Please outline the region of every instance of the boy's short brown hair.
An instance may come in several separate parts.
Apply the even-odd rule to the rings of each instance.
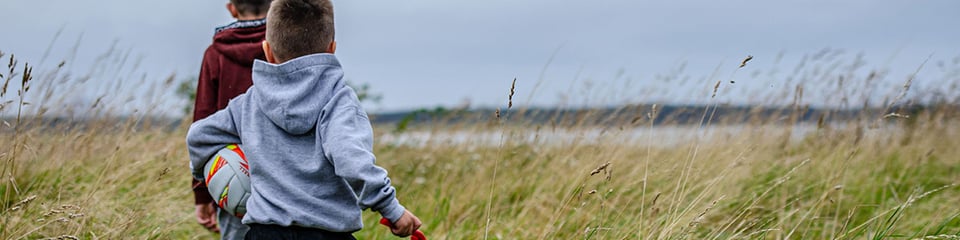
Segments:
[[[259,15],[263,14],[267,12],[270,6],[272,0],[230,0],[230,3],[233,4],[237,11],[242,14]]]
[[[329,47],[334,40],[334,20],[333,7],[330,0],[274,0],[267,15],[266,39],[276,59],[281,62],[307,55],[327,52]]]

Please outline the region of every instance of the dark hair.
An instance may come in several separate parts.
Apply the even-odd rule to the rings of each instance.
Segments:
[[[330,0],[275,0],[271,6],[267,16],[267,23],[266,38],[276,59],[281,62],[307,55],[326,52],[334,39],[334,20],[333,7]]]
[[[232,3],[238,12],[242,14],[260,15],[268,12],[272,0],[230,0],[230,3]]]

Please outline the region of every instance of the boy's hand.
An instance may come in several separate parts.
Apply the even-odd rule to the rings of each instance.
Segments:
[[[204,204],[196,204],[196,209],[195,211],[198,223],[199,223],[209,230],[219,234],[219,229],[216,221],[217,217],[216,213],[216,209],[213,205],[213,203],[208,203]]]
[[[412,234],[421,227],[421,221],[407,209],[399,219],[390,226],[392,232],[395,236],[402,237],[406,237]]]

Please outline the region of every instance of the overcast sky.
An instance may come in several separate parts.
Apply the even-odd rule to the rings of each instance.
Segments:
[[[800,81],[812,93],[808,104],[827,104],[817,93],[828,95],[833,79],[820,78],[817,74],[833,71],[830,66],[856,65],[859,54],[864,66],[855,72],[864,75],[875,69],[887,70],[872,95],[892,95],[929,56],[930,62],[921,69],[915,84],[919,90],[948,82],[956,85],[960,51],[960,0],[915,1],[869,0],[714,1],[706,0],[652,1],[610,0],[578,1],[556,0],[517,0],[451,1],[447,0],[391,1],[368,0],[364,1],[334,1],[337,25],[338,53],[349,81],[370,84],[373,91],[384,95],[380,104],[368,104],[368,111],[390,111],[440,106],[454,107],[469,103],[474,107],[505,105],[511,79],[518,78],[515,104],[580,106],[639,102],[662,103],[700,103],[708,100],[715,81],[725,81],[716,101],[738,104],[767,103],[771,100],[757,95],[792,91]],[[79,50],[68,65],[75,72],[94,71],[97,56],[106,53],[111,46],[142,61],[117,76],[161,82],[174,72],[179,80],[196,76],[204,49],[210,43],[214,28],[232,21],[223,6],[227,0],[178,0],[154,1],[104,0],[94,1],[52,0],[0,0],[0,51],[18,54],[22,59],[52,70],[61,59],[70,59],[72,50],[79,42]],[[98,88],[80,90],[87,102],[102,94],[119,94]],[[747,54],[755,57],[746,68],[734,71]],[[803,61],[805,65],[799,74],[794,68]],[[154,99],[173,98],[168,95],[156,95]],[[780,96],[782,102],[789,102],[791,97]],[[40,62],[49,47],[48,58]]]

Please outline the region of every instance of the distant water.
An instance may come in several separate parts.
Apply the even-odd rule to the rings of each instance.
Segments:
[[[705,142],[719,138],[728,139],[744,136],[755,136],[759,134],[766,134],[775,135],[784,134],[787,126],[777,125],[756,126],[752,125],[726,125],[700,128],[693,126],[659,126],[651,128],[636,128],[624,129],[614,128],[558,129],[552,129],[546,128],[525,130],[481,131],[460,130],[452,131],[434,131],[420,130],[401,133],[388,133],[378,136],[378,144],[422,146],[441,144],[477,144],[493,146],[499,145],[502,141],[521,142],[529,144],[563,145],[575,143],[585,144],[612,143],[646,145],[661,147],[670,147],[681,146],[699,141]],[[799,140],[816,131],[817,126],[813,124],[799,124],[791,128],[791,140]]]

